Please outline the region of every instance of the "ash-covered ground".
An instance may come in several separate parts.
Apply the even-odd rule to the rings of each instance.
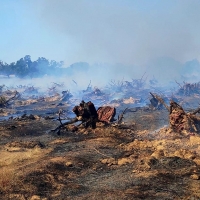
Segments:
[[[152,96],[150,93],[160,95],[167,105],[173,100],[183,107],[187,113],[199,108],[200,92],[199,83],[190,83],[176,84],[175,88],[171,89],[161,86],[154,79],[146,85],[145,78],[128,81],[112,81],[102,88],[94,87],[90,81],[85,89],[73,91],[68,89],[67,85],[60,82],[55,82],[45,89],[31,85],[21,85],[9,86],[5,84],[1,86],[0,119],[0,199],[26,200],[77,199],[135,199],[200,199],[200,137],[198,132],[177,133],[169,128],[169,112],[163,105],[151,103]],[[62,129],[59,135],[51,131],[61,124],[58,120],[59,113],[62,109],[62,120],[66,121],[75,116],[71,108],[79,104],[81,100],[92,101],[96,108],[108,105],[116,108],[116,121],[106,125],[98,121],[96,130],[79,126],[77,131],[71,131],[70,126]],[[117,124],[117,118],[126,108],[121,125]]]

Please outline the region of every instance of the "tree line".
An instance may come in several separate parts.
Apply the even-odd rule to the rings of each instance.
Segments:
[[[23,58],[22,58],[15,62],[13,62],[9,64],[5,63],[2,61],[0,61],[0,75],[4,75],[9,77],[10,75],[14,75],[17,77],[21,78],[30,77],[30,78],[44,76],[45,74],[50,75],[55,75],[61,73],[64,62],[63,61],[57,62],[53,60],[49,60],[43,57],[39,57],[36,61],[32,61],[30,55],[27,55]]]

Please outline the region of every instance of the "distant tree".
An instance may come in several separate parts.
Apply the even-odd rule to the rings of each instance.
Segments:
[[[15,74],[14,71],[15,63],[13,62],[9,64],[6,71],[7,71],[7,75],[9,76]]]
[[[31,78],[36,77],[40,74],[39,73],[38,67],[37,69],[38,64],[35,60],[33,63],[32,61],[29,67],[29,75]]]
[[[58,62],[57,62],[54,60],[49,61],[49,60],[43,57],[39,57],[37,61],[37,68],[40,74],[40,75],[44,75],[46,74],[50,75],[54,75],[58,73],[59,72],[59,68],[62,67],[63,63],[62,61]]]
[[[32,62],[31,60],[31,56],[30,55],[26,55],[24,58],[24,60],[26,63],[28,67],[28,74],[27,75],[32,78],[35,77],[37,77],[39,72],[39,70],[37,68],[38,63],[36,61]]]
[[[64,62],[63,61],[57,62],[55,60],[51,60],[49,64],[49,68],[50,67],[53,69],[59,68],[63,66]]]
[[[4,62],[0,61],[0,74],[3,75],[8,76],[9,77],[12,73],[12,71],[10,65],[6,64],[8,63],[2,63]]]
[[[22,58],[16,62],[15,67],[14,66],[16,76],[22,78],[28,76],[29,72],[29,68],[28,64],[24,58]]]
[[[0,60],[0,74],[3,74],[4,69],[4,65],[3,61]]]
[[[31,61],[31,56],[30,55],[26,55],[24,58],[24,61],[28,64],[29,64],[33,61]]]
[[[49,60],[43,57],[39,57],[36,61],[31,61],[31,56],[29,55],[27,55],[20,59],[15,63],[15,62],[9,63],[11,64],[3,63],[3,61],[0,61],[0,74],[4,75],[9,76],[12,74],[16,75],[16,76],[21,78],[26,77],[31,77],[31,78],[45,75],[46,74],[59,74],[61,72],[60,69],[62,67],[63,63],[62,61],[58,62],[57,62],[53,60],[49,61]]]
[[[37,62],[34,61],[33,63],[31,60],[31,56],[29,55],[27,55],[23,58],[22,58],[16,62],[17,63],[11,66],[13,67],[10,67],[14,70],[12,70],[16,76],[21,78],[25,77],[29,77],[28,76],[32,78],[33,77],[37,76],[37,71],[38,73],[37,66]]]
[[[36,62],[37,62],[37,68],[39,72],[39,75],[43,75],[42,76],[46,74],[47,73],[48,73],[49,62],[48,59],[47,59],[43,57],[39,57]]]

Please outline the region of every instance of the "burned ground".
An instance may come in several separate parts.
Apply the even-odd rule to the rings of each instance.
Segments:
[[[134,82],[129,84],[118,85],[119,92],[108,96],[107,92],[96,90],[83,91],[86,98],[89,93],[88,99],[93,101],[96,107],[101,106],[112,106],[116,108],[116,114],[115,118],[125,111],[121,122],[115,121],[110,124],[105,124],[97,121],[97,126],[94,130],[89,127],[85,129],[81,124],[75,132],[70,124],[60,130],[59,135],[51,130],[60,125],[58,116],[66,120],[73,117],[72,108],[80,102],[78,99],[71,97],[63,102],[62,97],[54,91],[52,96],[37,97],[31,96],[27,98],[20,96],[1,108],[0,135],[0,199],[23,200],[39,200],[92,199],[96,200],[115,199],[154,199],[200,199],[200,137],[198,132],[188,131],[184,134],[175,132],[170,128],[169,113],[165,107],[159,106],[152,107],[149,100],[150,96],[148,90],[142,90],[142,84],[136,92],[137,87]],[[200,98],[198,94],[187,96],[179,93],[172,97],[184,108],[186,112],[193,111],[198,107]],[[170,95],[163,97],[169,105]],[[125,92],[120,90],[128,90],[131,86],[131,92]],[[4,92],[5,99],[9,99],[6,92]],[[122,98],[118,98],[122,93],[126,95]],[[116,86],[114,82],[110,87]],[[62,110],[63,116],[59,115]],[[12,91],[8,94],[12,96]]]
[[[37,119],[15,120],[11,119],[2,122],[0,135],[1,139],[1,144],[0,148],[1,152],[0,165],[1,169],[0,184],[0,199],[7,199],[94,199],[196,199],[200,198],[200,186],[199,182],[200,172],[200,137],[196,135],[183,136],[177,133],[170,132],[166,126],[168,122],[168,115],[167,110],[157,110],[153,111],[142,109],[132,109],[124,115],[124,123],[120,126],[106,126],[99,122],[96,129],[85,129],[81,126],[77,132],[71,132],[66,130],[62,130],[60,137],[54,133],[49,132],[52,128],[58,125],[58,121],[46,120],[43,118]]]

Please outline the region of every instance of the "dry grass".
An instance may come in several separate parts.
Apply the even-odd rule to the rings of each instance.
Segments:
[[[19,180],[19,178],[17,174],[16,174],[14,169],[8,169],[7,167],[3,167],[2,169],[1,167],[0,174],[0,193],[9,193],[16,184],[18,184]]]
[[[28,165],[29,166],[36,164],[37,166],[37,162],[46,156],[53,149],[42,149],[38,147],[37,147],[30,149],[26,149],[15,147],[9,147],[9,149],[7,145],[5,146],[7,150],[1,150],[0,153],[1,156],[0,161],[0,199],[18,199],[18,196],[12,194],[19,193],[19,191],[30,191],[29,185],[24,184],[24,178],[30,169]],[[19,199],[23,199],[23,194],[22,197],[20,195]],[[31,169],[32,170],[34,170],[34,168]]]
[[[24,163],[25,162],[30,162],[28,161],[35,162],[43,157],[52,150],[50,149],[42,149],[35,147],[37,148],[29,149],[28,149],[20,151],[22,149],[18,148],[12,148],[8,149],[11,151],[0,151],[1,156],[0,161],[0,167],[5,167],[10,168],[15,167],[19,165]]]

